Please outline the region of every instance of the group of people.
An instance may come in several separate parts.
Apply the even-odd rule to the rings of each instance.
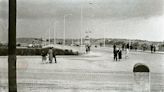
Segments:
[[[128,58],[128,54],[130,49],[132,48],[130,46],[129,44],[126,44],[126,45],[124,44],[122,45],[122,50],[121,50],[121,48],[120,48],[121,46],[118,46],[117,48],[115,44],[113,45],[113,55],[114,55],[114,61],[117,61],[119,59],[120,60],[122,59],[122,50],[124,50],[125,51],[125,59]],[[151,53],[155,53],[158,48],[156,46],[157,46],[152,44],[152,45],[150,45]],[[119,47],[119,48],[118,48]]]
[[[119,61],[122,59],[122,51],[120,47],[118,49],[114,43],[113,48],[114,61],[120,60]],[[128,58],[129,48],[126,48],[125,55],[125,59]]]
[[[120,49],[116,48],[116,45],[113,45],[113,49],[114,59],[116,62],[118,58],[120,61],[122,58],[122,50],[119,48]]]
[[[52,47],[47,51],[49,52],[47,52],[43,50],[41,54],[42,56],[42,63],[52,63],[54,59],[55,63],[57,63],[56,57],[56,53],[54,52]]]

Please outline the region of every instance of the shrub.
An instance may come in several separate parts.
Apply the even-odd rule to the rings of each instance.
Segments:
[[[24,55],[22,56],[27,55],[41,55],[42,50],[44,50],[47,54],[49,49],[50,48],[39,49],[41,48],[19,48],[16,50],[16,54],[19,55]],[[70,50],[65,50],[57,49],[53,49],[53,51],[54,51],[56,55],[77,55],[78,53],[77,52],[73,52]],[[0,56],[7,56],[8,54],[8,49],[6,48],[0,48]]]

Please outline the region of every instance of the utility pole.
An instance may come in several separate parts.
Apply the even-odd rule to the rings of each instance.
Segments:
[[[17,82],[16,78],[17,80],[16,65],[16,15],[17,11],[16,6],[17,0],[9,0],[9,14],[8,18],[9,16],[9,21],[7,22],[9,22],[8,37],[8,82],[9,90],[7,91],[12,92],[17,92]]]

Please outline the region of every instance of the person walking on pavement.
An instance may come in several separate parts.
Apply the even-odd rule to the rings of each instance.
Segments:
[[[89,45],[87,45],[85,46],[86,50],[86,53],[90,52],[89,51]]]
[[[153,53],[153,44],[149,47],[151,47],[151,53]]]
[[[119,47],[118,56],[119,62],[122,58],[122,51]]]
[[[56,57],[56,53],[57,52],[53,51],[53,57],[56,64],[57,62]]]
[[[154,45],[154,54],[156,51],[156,45]]]
[[[129,42],[126,46],[126,49],[130,49],[129,46],[130,48],[129,44]]]
[[[52,47],[51,47],[48,52],[49,56],[49,63],[52,63],[53,57],[53,52]]]
[[[116,45],[114,43],[113,48],[113,53],[116,49]]]
[[[115,61],[115,56],[116,46],[114,43],[113,47],[113,51],[114,59]]]
[[[116,48],[116,50],[114,52],[114,61],[117,61],[118,53],[119,50]]]

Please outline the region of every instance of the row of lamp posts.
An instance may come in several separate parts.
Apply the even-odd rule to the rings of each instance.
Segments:
[[[81,4],[80,9],[80,23],[81,21],[80,26],[80,45],[83,45],[82,30],[83,32],[83,7]],[[64,26],[63,39],[63,44],[65,47],[66,43],[66,20],[65,22],[66,18],[67,17],[73,15],[71,14],[65,14],[64,17]],[[50,34],[51,36],[50,30],[49,28],[49,34],[48,32],[49,38],[49,44],[48,42],[49,46],[51,43],[50,39],[51,41]],[[54,31],[54,44],[56,44],[55,37],[56,32]],[[90,3],[88,4],[93,4],[91,3]],[[55,28],[53,29],[55,30]],[[55,25],[56,27],[56,24]]]

